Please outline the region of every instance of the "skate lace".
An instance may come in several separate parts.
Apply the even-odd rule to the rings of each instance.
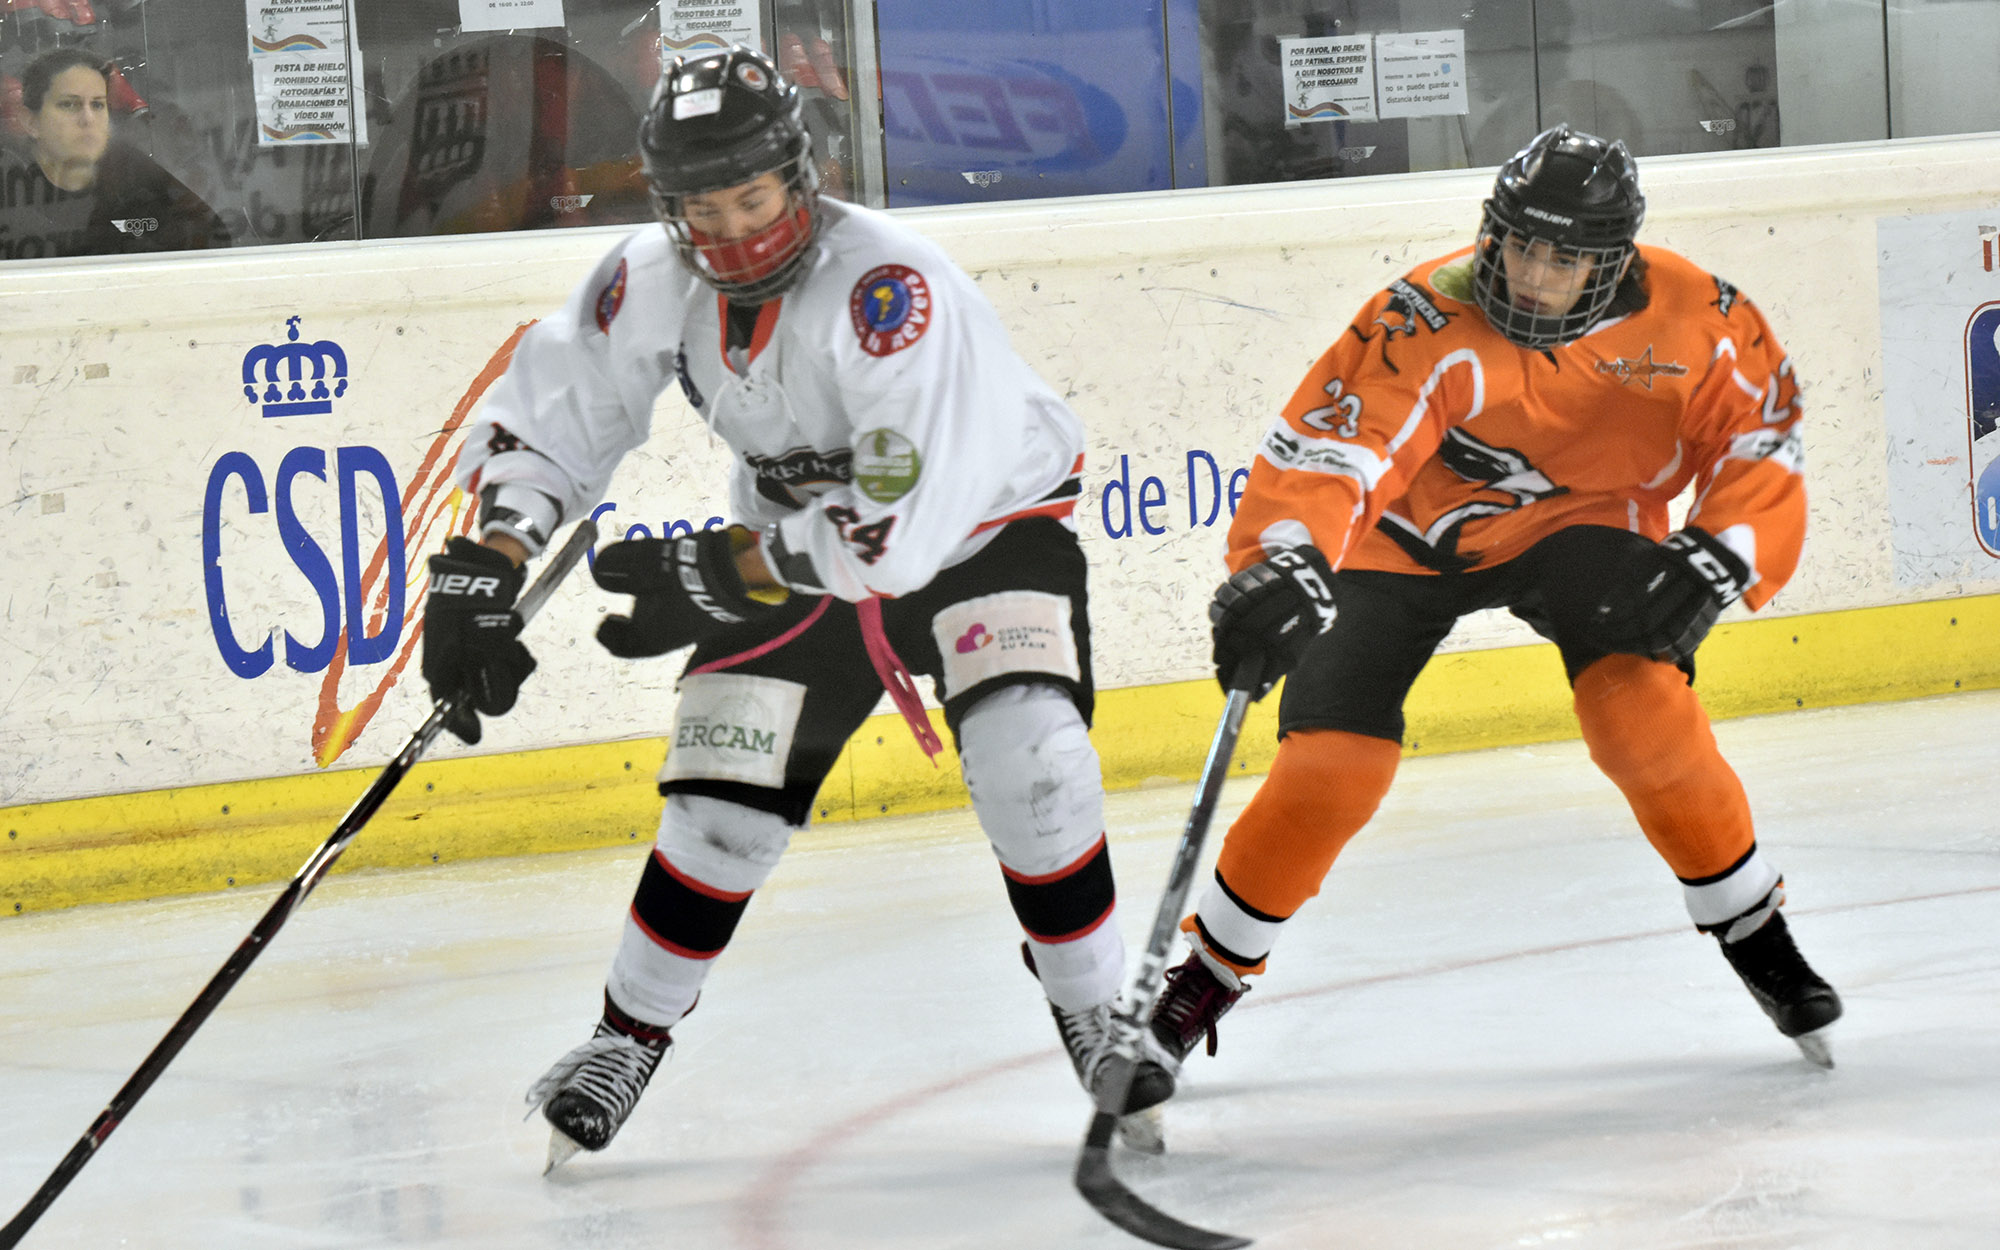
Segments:
[[[618,1032],[602,1032],[563,1056],[553,1067],[533,1084],[525,1097],[531,1114],[557,1095],[569,1091],[581,1093],[607,1108],[620,1121],[630,1113],[668,1047],[656,1048]]]
[[[1097,1069],[1110,1054],[1111,1044],[1108,1007],[1098,1006],[1070,1012],[1059,1008],[1055,1012],[1060,1036],[1077,1073],[1087,1086]]]
[[[1243,992],[1230,990],[1197,962],[1190,962],[1167,970],[1165,986],[1152,1022],[1166,1025],[1178,1040],[1178,1052],[1183,1055],[1191,1050],[1197,1038],[1205,1037],[1207,1055],[1215,1056],[1218,1044],[1216,1023]]]

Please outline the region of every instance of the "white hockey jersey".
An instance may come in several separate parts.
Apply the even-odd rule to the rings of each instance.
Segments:
[[[647,440],[657,397],[676,381],[707,425],[737,454],[730,485],[729,519],[761,532],[765,560],[786,586],[853,600],[910,593],[979,550],[1008,519],[1038,514],[1068,519],[1080,494],[1082,429],[1072,411],[1013,351],[995,311],[967,276],[933,243],[883,213],[828,200],[814,259],[797,285],[761,310],[748,348],[727,349],[723,299],[689,272],[658,225],[637,230],[609,253],[560,311],[523,335],[506,374],[493,388],[459,458],[458,482],[474,492],[498,484],[529,487],[558,502],[563,517],[583,516],[601,500],[620,458]]]

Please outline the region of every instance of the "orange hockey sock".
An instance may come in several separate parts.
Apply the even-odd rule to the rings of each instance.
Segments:
[[[1216,867],[1223,891],[1211,891],[1201,910],[1202,928],[1222,938],[1225,951],[1208,942],[1210,953],[1242,974],[1259,972],[1278,924],[1316,894],[1339,852],[1373,815],[1391,784],[1400,756],[1400,745],[1394,741],[1335,730],[1308,730],[1291,733],[1281,743],[1269,775],[1227,834]]]
[[[1720,754],[1704,710],[1680,670],[1671,664],[1628,655],[1611,655],[1592,664],[1576,677],[1573,688],[1575,707],[1591,757],[1625,795],[1645,835],[1678,877],[1688,882],[1722,873],[1743,858],[1753,846],[1754,835],[1748,801],[1739,779]]]

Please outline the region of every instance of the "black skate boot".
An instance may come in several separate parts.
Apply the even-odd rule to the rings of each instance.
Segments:
[[[1102,1004],[1069,1012],[1050,1002],[1050,1008],[1063,1043],[1080,1083],[1095,1101],[1108,1074],[1107,1062],[1113,1052],[1110,1004]],[[1174,1092],[1174,1079],[1143,1028],[1139,1037],[1141,1050],[1120,1116],[1129,1116],[1165,1102]],[[1030,947],[1024,942],[1021,948],[1024,961],[1031,973],[1036,971]]]
[[[672,1043],[668,1030],[637,1022],[606,1000],[605,1012],[590,1040],[567,1054],[534,1084],[526,1096],[530,1107],[539,1106],[553,1129],[545,1176],[581,1149],[600,1151],[616,1136]]]
[[[1178,1063],[1187,1057],[1198,1039],[1205,1037],[1207,1053],[1214,1056],[1217,1046],[1216,1023],[1250,987],[1232,974],[1220,974],[1197,953],[1192,953],[1180,966],[1167,970],[1165,983],[1151,1013],[1150,1030],[1157,1041]]]
[[[1774,911],[1763,925],[1738,941],[1721,943],[1723,954],[1741,978],[1754,999],[1783,1034],[1793,1040],[1809,1060],[1827,1069],[1835,1066],[1824,1031],[1843,1014],[1842,1003],[1833,988],[1813,971],[1797,950],[1782,912]]]

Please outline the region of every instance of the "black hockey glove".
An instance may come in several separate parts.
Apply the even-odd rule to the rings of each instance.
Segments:
[[[1335,617],[1330,565],[1315,547],[1287,548],[1237,573],[1217,588],[1209,609],[1214,639],[1213,657],[1219,681],[1227,691],[1239,674],[1248,673],[1250,678],[1240,684],[1251,691],[1253,699],[1261,699],[1279,679],[1296,666],[1310,642],[1331,626]]]
[[[751,600],[735,567],[734,544],[728,529],[704,529],[678,538],[628,540],[612,544],[597,555],[592,571],[598,586],[610,592],[635,596],[631,615],[608,615],[599,626],[596,639],[612,654],[626,658],[658,656],[692,644],[716,632],[770,610],[768,605]]]
[[[1656,546],[1635,550],[1614,573],[1612,585],[1594,612],[1602,644],[1612,652],[1636,654],[1679,664],[1691,657],[1717,620],[1722,609],[1739,598],[1750,574],[1742,559],[1712,536],[1696,526],[1674,532]]]
[[[521,683],[533,672],[537,664],[518,639],[524,621],[513,606],[525,580],[525,573],[500,552],[463,537],[450,538],[443,553],[431,556],[423,619],[422,674],[434,699],[455,701],[444,727],[470,745],[483,736],[478,714],[501,715],[513,708]]]

